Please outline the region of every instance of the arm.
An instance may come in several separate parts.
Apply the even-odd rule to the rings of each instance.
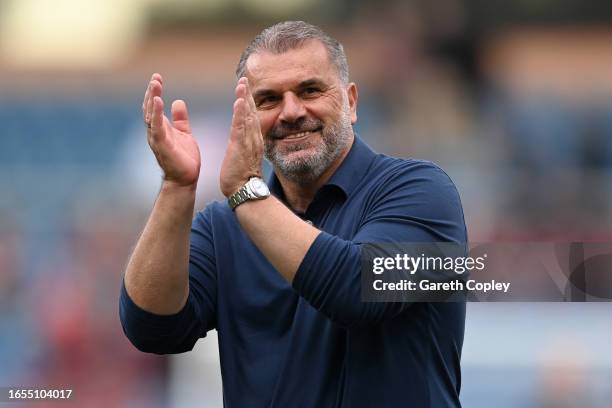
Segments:
[[[258,248],[275,268],[290,284],[293,280],[296,272],[307,252],[321,231],[305,222],[298,217],[273,195],[264,200],[258,201],[250,201],[242,204],[236,208],[236,214],[242,227]]]
[[[195,188],[179,186],[168,182],[164,182],[149,219],[139,239],[127,265],[124,281],[127,292],[131,298],[139,307],[150,312],[162,315],[167,315],[179,312],[185,304],[189,290],[188,282],[189,241],[191,222],[195,199]]]
[[[199,149],[191,133],[186,106],[183,101],[175,101],[172,106],[172,123],[163,114],[163,102],[161,98],[162,80],[160,75],[154,74],[147,89],[143,103],[143,115],[147,130],[148,141],[164,174],[164,181],[153,211],[129,261],[125,276],[125,284],[127,292],[137,305],[150,312],[158,314],[172,314],[178,312],[184,306],[188,292],[189,234],[195,199],[195,192],[200,166]]]
[[[206,246],[206,240],[198,238],[198,234],[206,234],[206,230],[196,219],[192,233],[192,219],[194,207],[196,186],[200,167],[200,156],[198,147],[191,133],[186,106],[183,101],[175,101],[172,105],[172,122],[163,114],[163,102],[161,98],[162,80],[160,74],[154,74],[146,91],[143,106],[143,113],[149,144],[164,174],[162,187],[151,214],[127,265],[120,301],[120,314],[124,331],[133,344],[141,350],[160,353],[187,351],[210,325],[212,312],[204,309],[211,303],[202,300],[213,298],[207,290],[207,286],[215,286],[206,281],[206,271],[201,270],[202,265],[209,272],[214,271],[206,261],[198,262],[202,257],[197,248],[191,248],[191,264],[192,274],[190,278],[190,237]]]
[[[293,280],[293,287],[317,309],[339,324],[348,327],[373,325],[389,320],[411,308],[413,298],[400,298],[401,301],[377,302],[362,302],[362,263],[367,244],[371,256],[373,250],[377,256],[392,257],[397,253],[409,252],[415,247],[403,243],[420,244],[424,243],[453,242],[459,244],[445,249],[447,255],[457,254],[467,241],[467,236],[459,196],[453,183],[443,171],[427,162],[408,170],[413,177],[403,177],[402,172],[398,172],[392,181],[387,182],[377,196],[377,201],[368,213],[355,236],[350,240],[344,240],[326,233],[321,233],[307,252]],[[453,274],[442,275],[420,271],[413,279],[443,280],[457,278]],[[422,249],[429,255],[440,256],[433,245]]]
[[[355,236],[349,241],[318,230],[302,221],[276,200],[253,201],[243,204],[236,209],[238,219],[245,230],[258,247],[292,285],[294,289],[314,307],[339,324],[346,327],[364,326],[379,323],[397,316],[411,306],[411,302],[361,302],[363,245],[370,243],[400,243],[453,242],[462,243],[467,241],[460,200],[454,185],[445,173],[431,164],[423,163],[410,170],[413,176],[409,180],[400,172],[381,189],[379,199],[373,206]],[[377,256],[394,256],[396,252],[388,253],[395,246],[391,245],[378,250]]]
[[[182,309],[175,314],[163,315],[152,313],[138,306],[129,296],[124,285],[121,292],[120,303],[120,315],[123,328],[126,335],[137,348],[142,351],[160,354],[177,353],[191,350],[198,339],[205,336],[207,331],[216,326],[215,314],[216,306],[216,262],[214,256],[214,249],[212,229],[212,209],[208,206],[205,211],[199,212],[193,221],[191,229],[188,284],[189,288],[187,300]]]

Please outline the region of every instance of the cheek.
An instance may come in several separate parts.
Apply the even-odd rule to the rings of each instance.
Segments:
[[[264,112],[260,111],[259,113],[258,111],[258,117],[262,134],[265,137],[272,127],[274,123],[274,115],[271,115],[270,112]]]
[[[338,112],[331,109],[322,109],[317,111],[313,111],[313,115],[311,115],[320,121],[326,126],[328,126],[332,125],[336,123],[338,119]]]
[[[341,99],[330,97],[325,98],[321,98],[317,103],[311,105],[309,110],[313,115],[321,120],[325,123],[328,124],[337,120],[343,108],[342,101]]]

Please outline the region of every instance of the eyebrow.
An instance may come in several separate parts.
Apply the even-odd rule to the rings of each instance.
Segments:
[[[322,88],[326,88],[327,87],[324,81],[320,79],[316,78],[312,78],[303,81],[298,84],[296,88],[298,89],[302,89],[313,86],[318,86]],[[279,93],[271,89],[262,89],[254,92],[253,95],[254,99],[256,99],[272,95],[276,95]]]
[[[313,78],[300,82],[297,89],[301,89],[313,86],[326,87],[325,82],[317,78]]]

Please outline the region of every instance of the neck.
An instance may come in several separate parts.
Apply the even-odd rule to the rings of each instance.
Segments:
[[[299,213],[305,213],[317,192],[332,176],[347,156],[354,142],[354,137],[346,148],[317,179],[309,183],[294,181],[287,178],[279,172],[275,173],[282,187],[287,202],[291,209]]]

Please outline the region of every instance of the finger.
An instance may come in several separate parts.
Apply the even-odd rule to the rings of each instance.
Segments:
[[[244,138],[244,133],[245,129],[244,122],[246,103],[243,98],[238,98],[235,102],[233,106],[233,111],[232,122],[231,126],[230,139],[235,142],[241,142]]]
[[[161,74],[157,73],[155,73],[152,75],[152,79],[158,80],[157,81],[161,84],[163,84],[163,80]]]
[[[162,98],[159,96],[154,96],[151,100],[153,105],[152,109],[151,126],[151,134],[154,140],[158,141],[164,137],[163,119],[164,113],[163,115],[164,104]]]
[[[244,120],[245,131],[244,132],[245,136],[243,141],[248,145],[250,149],[258,148],[261,143],[263,143],[255,104],[249,85],[248,79],[242,76],[238,82],[236,93],[245,100],[245,111],[246,109]]]
[[[161,85],[162,81],[162,78],[160,74],[154,73],[151,78],[147,86],[143,101],[142,107],[143,117],[146,123],[149,123],[150,117],[150,113],[148,109],[150,105],[151,91],[151,82],[154,80],[158,81]]]
[[[246,86],[244,82],[243,81],[239,81],[236,86],[235,90],[235,94],[236,98],[245,98],[246,96]]]
[[[161,97],[162,93],[162,86],[160,82],[156,79],[152,79],[150,82],[149,98],[146,111],[145,120],[146,123],[151,123],[152,117],[154,113],[154,106],[153,101],[156,95],[157,96]]]
[[[246,88],[245,92],[246,94],[246,99],[248,103],[249,109],[251,113],[256,114],[257,111],[250,86],[250,85],[247,78],[245,78],[245,84]]]
[[[142,105],[143,120],[147,123],[147,109],[149,101],[150,89],[150,81],[146,89]]]
[[[241,100],[241,106],[240,110],[241,114],[241,121],[244,122],[250,113],[248,105],[247,98],[246,78],[242,77],[238,82],[235,92],[237,100]],[[241,124],[244,126],[244,123]]]
[[[182,100],[176,100],[172,103],[171,110],[172,116],[172,120],[174,127],[183,132],[191,133],[188,111],[186,103]]]

